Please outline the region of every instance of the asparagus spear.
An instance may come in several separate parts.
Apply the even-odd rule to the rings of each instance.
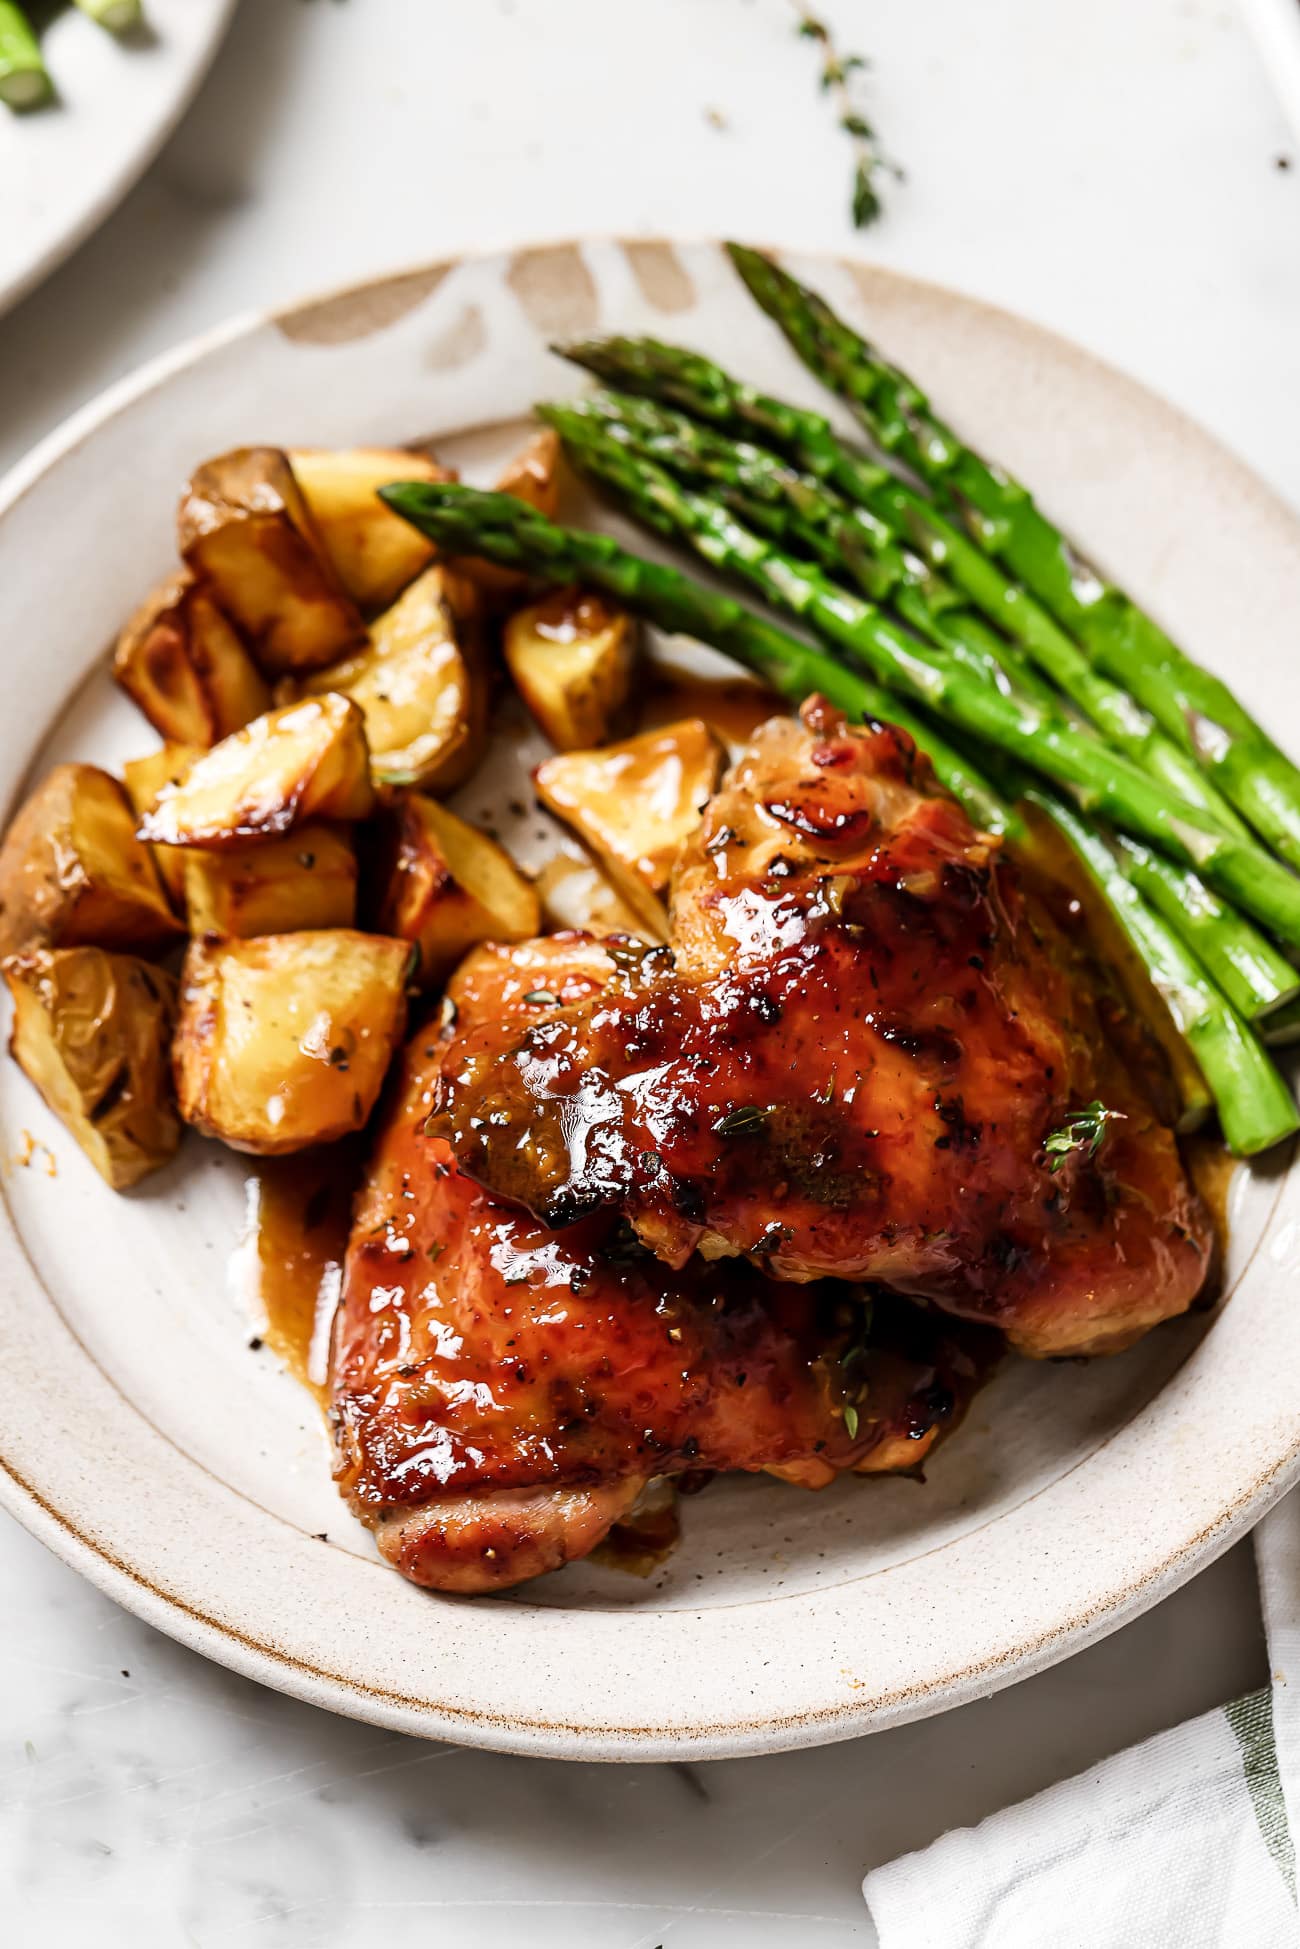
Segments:
[[[833,574],[847,575],[871,601],[892,606],[908,625],[983,673],[998,675],[1013,662],[1017,680],[1047,698],[1048,690],[1025,660],[968,604],[964,596],[896,537],[892,529],[868,510],[843,499],[835,489],[749,441],[732,440],[674,410],[632,395],[602,392],[572,403],[571,410],[591,419],[640,454],[689,482],[709,486],[743,519],[776,537],[798,542]]]
[[[1026,796],[1041,807],[1066,838],[1112,910],[1123,907],[1125,936],[1142,943],[1143,963],[1201,1067],[1215,1099],[1225,1142],[1233,1155],[1253,1157],[1300,1130],[1300,1113],[1287,1085],[1256,1036],[1213,983],[1182,941],[1145,902],[1135,886],[1119,871],[1106,839],[1059,799],[1032,787]]]
[[[1148,713],[1215,779],[1223,793],[1290,863],[1300,865],[1300,772],[1218,678],[1187,657],[1145,612],[1099,573],[1040,511],[1026,488],[975,453],[932,411],[924,393],[847,325],[819,298],[758,252],[730,244],[728,252],[748,287],[813,373],[849,402],[873,441],[929,482],[942,504],[962,515],[976,542],[1005,565],[1088,650],[1097,667],[1128,688]]]
[[[891,530],[876,517],[843,501],[836,491],[747,443],[740,447],[681,414],[635,398],[604,393],[575,405],[621,433],[637,450],[682,476],[711,483],[744,519],[752,516],[754,495],[787,512],[786,538],[798,536],[836,573],[832,550],[837,542],[844,548],[846,565],[873,601],[890,601],[907,622],[964,659],[971,650],[978,660],[1000,660],[996,637],[968,607],[957,590],[909,548],[890,543]],[[1228,830],[1244,835],[1246,828],[1202,774],[1194,759],[1167,738],[1123,690],[1096,675],[1081,652],[1055,629],[1036,633],[1033,648],[1039,668],[1093,721],[1104,736],[1188,802],[1210,812]],[[890,571],[875,587],[863,568],[861,553],[875,539],[876,562]],[[1018,665],[1020,687],[1041,696],[1022,658]],[[820,541],[807,530],[820,526]]]
[[[1213,815],[1224,828],[1244,836],[1247,829],[1191,756],[1165,734],[1123,688],[1098,675],[1085,655],[1050,616],[1018,587],[924,496],[842,446],[825,420],[742,387],[710,361],[651,340],[611,339],[562,348],[568,357],[603,376],[674,401],[708,420],[767,433],[813,477],[799,488],[804,511],[810,504],[809,486],[821,479],[822,491],[858,504],[891,531],[912,562],[939,574],[939,585],[952,594],[948,573],[973,603],[1023,645],[1038,666],[1118,750],[1123,750],[1189,803]],[[656,459],[681,471],[690,449],[690,419],[676,413],[677,462],[668,456],[662,431]],[[775,466],[772,456],[750,446],[745,467],[745,484],[753,489],[765,458]],[[647,429],[626,413],[642,402],[619,398],[634,438]],[[718,442],[719,436],[697,427],[695,432]],[[711,479],[719,480],[716,451]]]
[[[931,758],[937,774],[982,827],[1025,845],[1027,832],[1019,812],[924,720],[862,678],[744,607],[673,569],[631,554],[608,535],[562,529],[515,498],[451,484],[401,483],[379,490],[384,501],[450,555],[478,555],[551,583],[582,583],[610,594],[663,630],[688,635],[728,652],[794,702],[817,688],[848,712],[902,724]],[[1036,801],[1077,852],[1172,1018],[1196,1050],[1231,1145],[1264,1148],[1295,1128],[1295,1110],[1267,1060],[1198,965],[1120,871],[1112,853],[1083,816],[1064,807],[1048,788],[1035,787]],[[1194,1076],[1188,1092],[1187,1122],[1195,1122],[1200,1103]]]
[[[1249,1020],[1259,1021],[1300,993],[1300,976],[1294,966],[1241,916],[1221,902],[1212,891],[1134,839],[1121,835],[1117,842],[1120,867],[1154,909],[1164,917],[1203,964],[1232,1005]]]
[[[803,544],[833,576],[848,570],[868,597],[891,605],[901,618],[987,681],[1053,709],[1060,703],[1028,661],[965,605],[959,593],[892,537],[872,515],[841,500],[835,491],[751,443],[733,442],[675,411],[632,396],[603,392],[573,403],[568,409],[624,442],[632,452],[662,464],[679,477],[713,484],[735,514],[769,535]],[[1130,871],[1142,871],[1160,895],[1153,903],[1207,966],[1234,1005],[1251,1021],[1268,1012],[1298,990],[1300,978],[1265,936],[1186,870],[1139,849],[1130,856]],[[1180,769],[1191,764],[1176,747],[1168,746]]]
[[[79,9],[97,23],[112,32],[118,34],[133,30],[142,23],[143,15],[141,0],[74,0]]]
[[[683,488],[662,470],[638,458],[567,407],[547,407],[542,416],[559,430],[572,460],[607,484],[650,525],[685,539],[714,566],[747,581],[769,601],[802,617],[815,633],[846,651],[888,689],[897,690],[978,741],[992,745],[1076,792],[1083,806],[1189,867],[1281,939],[1300,947],[1300,881],[1252,840],[1230,834],[1197,809],[1182,802],[1121,754],[1106,750],[1061,715],[980,684],[951,659],[895,626],[879,609],[833,584],[818,570],[788,555],[739,522],[721,502]]]
[[[12,109],[21,110],[40,105],[51,97],[53,90],[36,37],[21,7],[12,0],[0,0],[0,98]]]

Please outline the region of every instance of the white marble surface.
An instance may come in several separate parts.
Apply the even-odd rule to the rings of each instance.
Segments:
[[[6,1949],[194,1945],[202,1949],[365,1949],[390,1939],[567,1948],[789,1949],[873,1940],[856,1888],[862,1869],[1260,1681],[1264,1660],[1248,1548],[1103,1645],[999,1698],[855,1745],[763,1761],[613,1771],[456,1753],[330,1719],[207,1666],[117,1610],[0,1517],[0,1938]],[[718,232],[839,247],[853,242],[844,216],[846,157],[779,0],[244,0],[229,43],[184,128],[118,215],[59,275],[0,324],[0,468],[111,379],[228,313],[453,249],[595,230]],[[1226,0],[871,0],[826,0],[826,11],[878,64],[869,98],[911,178],[861,250],[1028,312],[1125,365],[1211,425],[1300,505],[1300,169],[1275,166],[1293,147],[1253,49]]]

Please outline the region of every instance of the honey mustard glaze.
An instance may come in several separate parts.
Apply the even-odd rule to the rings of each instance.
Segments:
[[[787,713],[788,707],[763,685],[741,675],[733,678],[705,678],[669,664],[655,664],[652,669],[640,715],[640,729],[649,729],[683,719],[700,718],[734,747],[746,743],[759,725],[774,715]]]
[[[354,1193],[361,1169],[358,1146],[344,1143],[283,1158],[264,1160],[247,1182],[250,1226],[242,1258],[250,1307],[262,1340],[323,1407],[327,1399],[330,1330],[339,1295]]]

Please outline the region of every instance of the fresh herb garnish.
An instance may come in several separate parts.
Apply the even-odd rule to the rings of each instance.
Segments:
[[[847,1403],[843,1411],[843,1419],[846,1432],[851,1440],[856,1438],[859,1426],[859,1418],[858,1409],[851,1403]]]
[[[553,1006],[558,1005],[558,998],[552,991],[542,988],[530,991],[524,995],[523,999],[526,1003],[545,1006]]]
[[[866,71],[871,64],[860,54],[841,54],[825,21],[801,0],[790,0],[798,17],[797,35],[817,44],[821,58],[820,89],[834,100],[840,128],[850,138],[854,154],[854,164],[851,212],[855,228],[866,228],[883,213],[877,185],[882,170],[901,180],[902,171],[882,153],[875,129],[862,113],[854,77]]]
[[[765,1127],[770,1113],[768,1109],[757,1105],[745,1105],[731,1110],[715,1121],[712,1127],[715,1134],[725,1137],[759,1134]]]
[[[1107,1108],[1097,1100],[1068,1116],[1060,1127],[1049,1134],[1043,1147],[1048,1160],[1048,1168],[1055,1175],[1069,1155],[1077,1152],[1090,1161],[1100,1150],[1111,1122],[1124,1120],[1124,1114]]]

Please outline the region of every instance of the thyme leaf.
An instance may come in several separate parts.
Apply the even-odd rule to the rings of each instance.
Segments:
[[[1106,1138],[1110,1123],[1124,1120],[1124,1114],[1107,1108],[1096,1100],[1068,1116],[1059,1128],[1049,1133],[1043,1145],[1050,1173],[1056,1174],[1070,1155],[1077,1152],[1087,1161],[1096,1156]]]

